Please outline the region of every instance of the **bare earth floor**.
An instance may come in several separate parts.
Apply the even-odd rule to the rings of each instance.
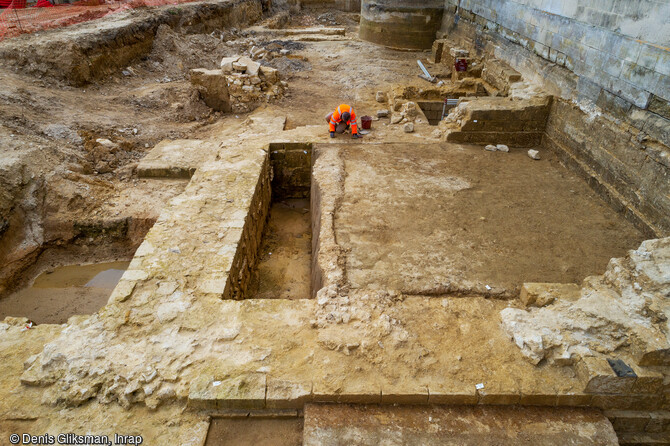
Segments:
[[[584,182],[561,165],[549,154],[540,161],[533,161],[520,149],[513,149],[510,153],[488,152],[477,146],[441,144],[369,144],[355,147],[342,146],[340,156],[344,159],[346,175],[344,198],[336,218],[337,239],[347,251],[348,280],[353,288],[382,287],[410,294],[437,294],[470,290],[490,294],[511,294],[525,282],[580,282],[588,275],[602,274],[610,258],[620,256],[645,238],[636,228],[599,199]]]
[[[280,298],[297,299],[310,297],[311,237],[309,199],[286,199],[272,204],[269,219],[259,251],[260,260],[257,266],[251,281],[249,293],[249,298]]]

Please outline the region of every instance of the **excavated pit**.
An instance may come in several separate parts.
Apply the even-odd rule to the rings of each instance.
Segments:
[[[492,153],[470,143],[494,137],[498,143],[507,126],[488,133],[476,120],[463,121],[469,125],[452,134],[458,139],[428,140],[435,129],[421,123],[414,134],[404,135],[400,126],[378,127],[362,141],[333,144],[325,131],[302,127],[282,141],[316,141],[312,144],[242,142],[243,129],[225,144],[217,130],[183,126],[173,134],[155,132],[147,142],[192,137],[215,140],[207,155],[186,162],[184,177],[193,177],[187,192],[166,209],[151,240],[134,259],[128,275],[117,288],[113,305],[96,315],[98,327],[72,319],[59,343],[44,348],[58,333],[48,337],[44,326],[18,336],[45,336],[27,348],[9,336],[2,354],[13,361],[0,388],[10,405],[36,412],[34,424],[47,420],[48,402],[65,401],[71,418],[87,420],[87,429],[103,416],[108,429],[119,430],[142,418],[141,432],[150,442],[158,437],[185,445],[177,430],[206,444],[300,444],[309,425],[301,418],[305,402],[312,400],[424,404],[491,404],[605,406],[584,392],[584,379],[567,364],[557,372],[552,364],[529,365],[499,327],[501,310],[520,306],[519,289],[525,281],[579,282],[586,276],[603,273],[609,259],[637,246],[644,236],[561,164],[565,158],[546,149],[538,163],[512,145],[511,153]],[[118,234],[119,256],[97,255],[99,225],[75,224],[79,237],[64,238],[61,255],[47,250],[28,256],[19,283],[35,283],[0,301],[0,315],[26,316],[38,323],[63,323],[73,314],[92,314],[105,304],[126,263],[59,267],[71,263],[129,259],[158,215],[153,216],[127,242]],[[157,27],[167,25],[202,32],[251,21],[260,14],[258,2],[238,0],[225,7],[212,7],[213,19],[190,21],[203,6],[186,7],[180,18],[162,14],[143,28],[120,26],[105,33],[85,52],[77,37],[73,49],[94,61],[87,71],[76,65],[60,66],[48,50],[39,50],[47,65],[20,70],[59,78],[76,86],[99,81],[149,52]],[[291,80],[294,97],[269,113],[289,117],[282,129],[289,132],[304,124],[322,123],[322,104],[339,101],[339,89],[376,74],[375,57],[361,42],[324,42],[310,42],[312,74]],[[441,90],[415,85],[382,106],[398,111],[405,101],[415,101],[432,127],[440,123],[444,98],[507,96],[509,82],[494,85],[490,61],[481,79],[456,79]],[[161,70],[149,70],[150,59],[126,80],[139,105],[164,120],[159,110],[188,110],[187,85],[171,86],[169,101],[160,95],[161,85],[138,86]],[[563,140],[561,116],[574,112],[570,105],[553,102],[549,128],[535,128],[527,146],[541,149]],[[340,80],[318,78],[324,65],[341,72],[338,59],[350,47],[343,59],[362,70]],[[243,408],[241,418],[203,420],[198,408],[220,411]],[[367,85],[359,83],[361,116],[379,107]],[[66,379],[49,380],[47,373],[63,372],[68,379],[83,371],[87,373],[72,389],[53,390]],[[166,127],[177,125],[169,119],[220,119],[206,112],[191,116],[183,112],[168,116]],[[264,408],[273,417],[278,406],[293,409],[287,418],[264,418],[252,410]],[[64,358],[76,365],[51,364],[55,369],[36,373],[41,360]],[[25,385],[44,386],[42,404],[28,388],[15,389],[20,377]],[[22,375],[27,357],[43,351],[31,375]],[[415,56],[408,56],[402,78],[415,77]],[[146,115],[128,116],[147,128],[156,126]],[[133,33],[128,48],[107,43]],[[256,185],[256,161],[265,155],[259,147],[268,147]],[[184,412],[179,404],[200,399],[202,404]],[[23,64],[24,53],[14,50],[11,64]],[[198,394],[198,379],[212,384],[204,394]],[[112,379],[128,375],[131,382],[111,385]],[[83,352],[63,348],[72,338]],[[86,244],[69,254],[73,238]],[[312,297],[323,287],[326,304]],[[621,409],[620,401],[607,400],[608,408]],[[86,100],[106,105],[103,97],[90,97]],[[253,155],[234,150],[238,142]],[[76,197],[68,205],[75,209],[82,201]],[[406,409],[411,416],[421,412],[414,406]],[[472,426],[487,415],[474,414]],[[61,231],[61,218],[49,227]],[[526,138],[526,127],[512,138]],[[0,217],[0,236],[7,229]],[[236,178],[241,188],[230,192]],[[106,374],[95,382],[97,369]],[[164,357],[169,366],[153,362]],[[588,129],[590,119],[579,118]],[[652,392],[640,398],[652,401]],[[98,213],[95,207],[81,213]]]
[[[29,287],[21,289],[4,299],[0,300],[0,319],[9,316],[16,316],[26,317],[38,324],[46,323],[59,324],[65,323],[70,316],[94,313],[107,303],[110,296],[130,262],[110,262],[82,265],[68,265],[44,272],[37,277]]]
[[[318,240],[312,240],[311,197],[311,181],[312,149],[311,144],[291,143],[274,143],[269,145],[267,162],[255,196],[256,206],[252,206],[252,213],[245,228],[244,242],[238,248],[234,270],[240,270],[238,285],[240,293],[234,298],[253,299],[310,299],[313,293],[311,268],[313,245],[318,245]]]

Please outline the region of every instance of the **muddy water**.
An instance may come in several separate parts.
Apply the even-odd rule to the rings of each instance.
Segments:
[[[311,222],[309,208],[309,199],[286,199],[278,202],[273,202],[270,211],[270,217],[263,238],[260,249],[260,261],[252,277],[249,289],[248,298],[268,298],[299,299],[310,298],[311,244]]]
[[[35,279],[32,285],[19,291],[0,301],[0,320],[7,316],[18,316],[27,317],[36,323],[65,323],[70,316],[80,314],[92,314],[106,304],[111,293],[130,263],[128,262],[110,262],[96,264],[63,266],[52,271],[43,273]]]

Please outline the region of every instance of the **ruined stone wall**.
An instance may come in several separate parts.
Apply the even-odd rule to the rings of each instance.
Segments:
[[[442,31],[445,37],[479,55],[501,59],[520,72],[524,78],[542,85],[545,91],[561,99],[554,102],[544,144],[567,161],[568,165],[589,178],[589,183],[617,208],[628,209],[627,215],[649,235],[661,236],[670,233],[670,200],[666,186],[670,179],[670,51],[667,47],[670,25],[661,22],[670,12],[670,4],[650,1],[620,2],[605,0],[594,2],[535,0],[500,1],[492,0],[446,0]]]
[[[312,150],[311,144],[297,143],[278,143],[270,145],[270,156],[272,167],[272,191],[274,198],[305,198],[310,196],[311,182]]]
[[[270,164],[269,157],[266,157],[261,169],[261,173],[255,188],[244,222],[241,238],[238,245],[231,265],[223,295],[223,299],[244,299],[246,294],[253,270],[258,261],[258,252],[264,230],[267,222],[270,206],[272,193],[271,188]]]

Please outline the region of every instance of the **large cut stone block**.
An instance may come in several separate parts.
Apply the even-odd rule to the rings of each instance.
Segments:
[[[207,105],[213,109],[218,111],[227,112],[231,112],[231,107],[226,76],[225,77],[223,70],[192,69],[190,73],[191,75],[191,83],[198,88],[202,98]]]

